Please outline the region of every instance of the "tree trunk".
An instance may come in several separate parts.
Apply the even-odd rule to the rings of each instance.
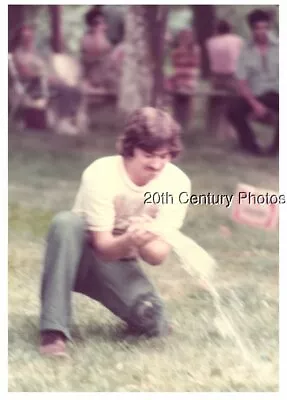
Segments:
[[[168,6],[145,6],[146,12],[146,17],[148,29],[148,34],[149,46],[151,54],[152,61],[153,75],[153,85],[152,94],[151,105],[155,107],[161,107],[163,104],[163,100],[164,78],[163,69],[165,46],[165,41],[164,39],[166,28],[168,12]]]
[[[49,7],[50,15],[50,21],[51,21],[50,25],[51,33],[51,45],[53,52],[57,53],[61,53],[63,50],[63,45],[62,24],[62,6],[60,5],[51,5],[47,7]]]
[[[194,16],[194,22],[196,34],[199,45],[202,50],[202,77],[207,78],[210,72],[209,69],[209,64],[208,57],[205,44],[208,38],[213,35],[215,26],[216,16],[216,10],[214,5],[197,5],[191,6]]]
[[[164,44],[164,35],[167,17],[167,6],[137,6],[130,6],[126,15],[125,26],[125,53],[120,88],[119,102],[118,104],[121,111],[126,112],[130,112],[138,108],[145,106],[158,106],[161,102],[161,95],[163,87],[163,74]]]

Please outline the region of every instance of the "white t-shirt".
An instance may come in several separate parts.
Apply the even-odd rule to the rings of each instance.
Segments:
[[[168,229],[180,229],[183,223],[187,210],[188,204],[183,204],[180,199],[180,194],[184,192],[182,198],[187,199],[191,192],[191,182],[187,175],[172,163],[167,163],[159,175],[144,186],[137,186],[132,182],[127,173],[124,166],[123,159],[120,155],[101,158],[95,161],[83,172],[80,186],[72,211],[83,217],[86,221],[88,230],[95,231],[108,231],[117,234],[123,233],[128,227],[130,223],[130,217],[138,216],[144,213],[151,215],[151,209],[156,209],[158,213],[156,219]]]

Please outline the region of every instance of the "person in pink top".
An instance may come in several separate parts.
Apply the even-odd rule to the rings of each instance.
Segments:
[[[237,62],[244,40],[238,35],[232,32],[232,27],[226,20],[220,20],[217,25],[215,36],[208,39],[206,43],[206,47],[209,59],[209,63],[211,74],[212,85],[217,88],[228,89],[233,86],[234,76],[236,69]]]
[[[238,35],[232,32],[232,27],[226,20],[219,20],[216,27],[215,35],[208,39],[205,44],[209,61],[210,77],[210,83],[213,90],[222,90],[233,95],[235,88],[235,74],[237,62],[244,40]],[[223,96],[215,94],[209,98],[208,113],[208,120],[209,130],[213,130],[222,138],[232,137],[233,134],[228,123],[224,117],[226,113],[226,108],[231,99],[230,96]]]

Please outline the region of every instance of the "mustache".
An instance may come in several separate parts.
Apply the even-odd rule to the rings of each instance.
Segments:
[[[147,170],[153,172],[157,172],[158,170],[159,169],[147,168]]]

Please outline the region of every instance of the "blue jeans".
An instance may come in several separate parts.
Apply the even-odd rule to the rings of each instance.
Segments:
[[[136,260],[120,260],[112,262],[104,262],[97,257],[94,249],[87,239],[85,222],[82,218],[71,212],[66,211],[58,214],[53,218],[48,234],[47,241],[41,287],[41,302],[40,331],[51,330],[61,331],[67,338],[71,339],[69,328],[71,321],[71,302],[72,292],[81,293],[99,302],[124,321],[132,328],[151,336],[163,335],[168,331],[162,303],[153,286],[141,269]]]

